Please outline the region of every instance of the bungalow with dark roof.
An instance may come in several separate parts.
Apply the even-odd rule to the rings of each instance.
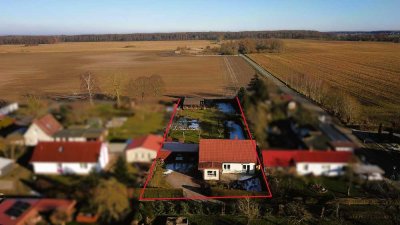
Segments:
[[[322,175],[329,176],[337,176],[342,174],[345,168],[352,159],[352,152],[321,151],[293,150],[263,150],[262,154],[264,166],[265,169],[272,168],[295,168],[297,174],[301,175],[305,175],[312,174],[318,176]]]
[[[34,149],[32,157],[30,161],[36,174],[89,174],[92,170],[99,171],[104,170],[109,161],[109,158],[107,145],[100,142],[40,142]]]
[[[227,139],[201,139],[199,145],[199,158],[198,169],[203,172],[203,180],[219,180],[221,174],[229,173],[249,175],[254,174],[256,168],[257,158],[255,148],[255,141],[249,140]]]
[[[25,143],[28,146],[34,146],[38,144],[38,142],[43,141],[52,141],[53,139],[53,135],[63,129],[62,125],[50,114],[48,114],[40,118],[34,120],[27,130],[24,135]]]

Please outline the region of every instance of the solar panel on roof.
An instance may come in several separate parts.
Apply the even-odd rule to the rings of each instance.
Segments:
[[[18,201],[16,201],[10,208],[5,211],[5,214],[9,215],[9,216],[17,218],[18,217],[22,214],[29,208],[31,204],[26,202]]]

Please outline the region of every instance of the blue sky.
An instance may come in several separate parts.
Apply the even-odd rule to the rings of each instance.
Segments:
[[[0,0],[0,35],[15,34],[26,34],[30,35],[45,34],[74,34],[107,33],[163,32],[196,31],[232,31],[255,30],[306,29],[323,31],[372,30],[400,30],[400,0],[261,0],[150,0],[144,1],[122,0]]]

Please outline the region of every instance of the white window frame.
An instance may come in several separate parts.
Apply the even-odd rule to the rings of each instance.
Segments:
[[[217,171],[213,170],[207,170],[207,177],[217,177]]]

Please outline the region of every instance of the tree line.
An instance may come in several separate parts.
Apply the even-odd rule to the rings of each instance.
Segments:
[[[281,40],[273,38],[271,39],[253,39],[247,38],[245,39],[223,42],[219,48],[217,47],[211,50],[223,55],[235,55],[239,53],[242,54],[269,52],[276,53],[283,52],[285,47],[284,42]]]
[[[277,31],[251,31],[229,32],[186,32],[164,33],[144,33],[122,34],[96,34],[74,35],[52,35],[44,36],[14,35],[0,36],[0,44],[23,44],[27,45],[46,44],[53,44],[59,42],[89,42],[112,41],[157,41],[180,40],[218,40],[222,38],[228,40],[234,40],[247,38],[260,39],[267,39],[271,38],[284,39],[312,39],[335,40],[360,41],[378,41],[399,42],[400,38],[400,32],[322,32],[310,30],[279,30]]]

